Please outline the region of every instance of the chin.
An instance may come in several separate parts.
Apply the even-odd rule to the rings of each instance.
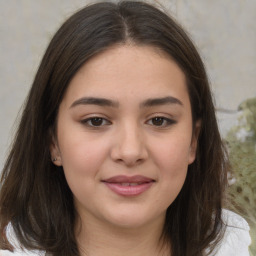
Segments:
[[[131,230],[136,229],[137,231],[137,229],[142,227],[146,224],[145,221],[146,220],[136,219],[126,219],[124,220],[120,218],[121,219],[112,221],[112,225],[116,227],[117,228],[119,228],[129,230],[129,229]]]
[[[131,229],[136,229],[144,227],[154,223],[157,222],[163,223],[165,219],[165,213],[163,214],[149,215],[150,211],[146,211],[145,213],[137,211],[132,211],[130,212],[126,211],[122,213],[116,214],[116,213],[109,217],[108,219],[110,223],[118,228]]]

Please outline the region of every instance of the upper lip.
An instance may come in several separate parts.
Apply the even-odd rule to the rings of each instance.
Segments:
[[[112,183],[145,183],[152,182],[156,181],[154,179],[139,175],[132,176],[118,175],[119,176],[114,176],[110,178],[102,180],[103,182]]]

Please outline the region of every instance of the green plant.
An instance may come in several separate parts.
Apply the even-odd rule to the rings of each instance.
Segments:
[[[229,131],[225,139],[227,141],[232,169],[232,177],[235,182],[232,182],[229,187],[228,192],[231,202],[230,208],[244,217],[250,225],[250,234],[252,239],[252,243],[250,247],[250,253],[254,256],[256,255],[256,98],[252,98],[243,102],[239,107],[239,113],[238,124]]]

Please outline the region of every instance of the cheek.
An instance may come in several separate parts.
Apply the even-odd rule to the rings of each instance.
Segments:
[[[154,148],[152,148],[152,155],[155,162],[160,168],[160,170],[169,170],[168,173],[172,172],[171,173],[175,174],[177,171],[178,173],[182,170],[187,169],[188,166],[190,161],[190,138],[183,139],[179,139],[175,138],[175,139],[166,140],[166,142],[160,144],[156,142]]]
[[[64,173],[68,184],[74,196],[76,201],[83,202],[84,199],[88,200],[88,197],[90,197],[97,192],[97,186],[95,185],[99,179],[101,167],[106,155],[106,146],[101,144],[85,142],[81,139],[75,142],[74,137],[71,143],[65,142],[62,146],[62,150],[61,154]]]
[[[64,135],[65,140],[58,140],[62,142],[59,146],[60,146],[61,155],[63,168],[67,179],[82,179],[88,176],[96,176],[101,165],[104,160],[107,156],[108,152],[107,148],[109,144],[105,141],[97,140],[93,140],[84,134],[80,134],[79,136],[72,136],[72,132],[71,135]]]
[[[156,166],[157,164],[159,171],[159,181],[161,182],[162,186],[161,194],[161,198],[164,198],[163,203],[168,207],[175,199],[179,193],[182,188],[186,178],[188,168],[189,160],[190,144],[188,143],[189,139],[184,141],[173,140],[172,143],[168,143],[157,146],[154,149],[154,153],[151,154],[154,155],[154,161]]]
[[[188,166],[188,153],[186,150],[185,152],[173,147],[173,150],[167,151],[167,150],[159,157],[159,161],[160,173],[161,177],[165,183],[166,187],[168,190],[179,191],[183,185],[184,182],[187,174]]]

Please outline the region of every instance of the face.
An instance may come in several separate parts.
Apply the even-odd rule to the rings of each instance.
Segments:
[[[163,221],[167,209],[178,195],[184,183],[188,167],[195,159],[196,143],[196,133],[192,134],[192,121],[191,108],[184,74],[174,61],[152,47],[124,46],[119,46],[110,49],[96,56],[89,61],[79,70],[70,83],[59,109],[57,124],[57,134],[51,146],[51,154],[53,158],[57,158],[56,165],[62,166],[69,186],[74,196],[75,205],[80,216],[85,220],[121,227],[138,227],[150,223]]]

